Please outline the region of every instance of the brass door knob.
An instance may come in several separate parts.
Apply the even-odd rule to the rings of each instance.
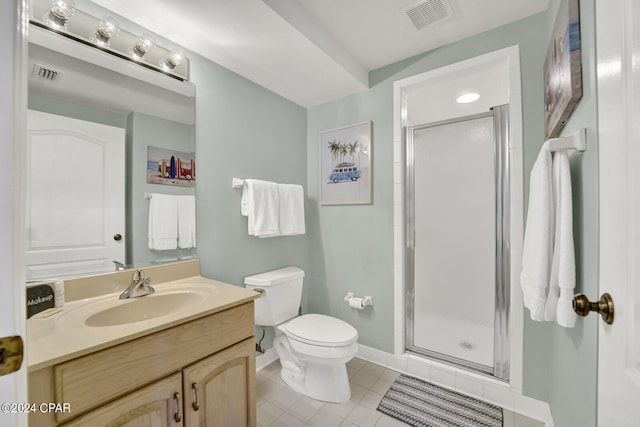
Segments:
[[[118,233],[113,236],[113,237],[115,241],[119,241],[122,240],[122,235]]]
[[[576,313],[581,316],[587,316],[592,311],[599,313],[607,324],[612,324],[614,319],[614,304],[612,298],[608,293],[604,293],[599,301],[595,302],[590,302],[586,296],[581,294],[575,296],[572,303],[573,308]]]

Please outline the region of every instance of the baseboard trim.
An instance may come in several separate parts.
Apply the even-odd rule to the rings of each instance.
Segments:
[[[547,427],[555,427],[548,403],[523,395],[521,390],[511,386],[505,382],[482,375],[469,372],[441,363],[406,353],[398,355],[392,354],[359,344],[358,357],[371,362],[460,392],[500,406],[508,410],[542,422]]]
[[[278,360],[278,355],[273,347],[268,349],[262,354],[256,357],[256,371],[259,371],[270,364],[277,360]]]

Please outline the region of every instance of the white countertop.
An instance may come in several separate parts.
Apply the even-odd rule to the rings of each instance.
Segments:
[[[27,360],[28,372],[32,372],[103,349],[233,307],[250,301],[258,297],[258,293],[236,286],[199,276],[195,276],[152,285],[156,290],[155,294],[126,300],[119,300],[120,292],[107,294],[74,301],[65,304],[64,310],[47,318],[39,319],[30,318],[27,322]],[[137,300],[144,298],[153,298],[166,293],[176,294],[188,291],[198,294],[194,301],[190,301],[186,309],[180,309],[157,317],[108,326],[88,326],[85,322],[86,318],[98,311],[125,304],[135,304]]]

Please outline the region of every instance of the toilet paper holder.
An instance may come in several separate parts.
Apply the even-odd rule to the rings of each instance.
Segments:
[[[350,307],[358,309],[363,309],[367,306],[372,306],[373,304],[371,296],[365,296],[362,298],[355,297],[353,292],[348,292],[346,296],[344,297],[344,301],[347,302]]]

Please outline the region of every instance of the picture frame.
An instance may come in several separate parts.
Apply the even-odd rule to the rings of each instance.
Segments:
[[[147,183],[154,184],[172,185],[186,187],[191,187],[195,186],[196,173],[195,166],[195,152],[188,153],[149,145],[147,149]]]
[[[544,67],[544,73],[545,139],[557,136],[568,119],[583,93],[582,86],[581,57],[579,0],[563,0],[560,5],[546,57]]]
[[[372,154],[372,121],[366,121],[320,132],[320,199],[321,205],[371,204],[372,200],[371,162]]]

